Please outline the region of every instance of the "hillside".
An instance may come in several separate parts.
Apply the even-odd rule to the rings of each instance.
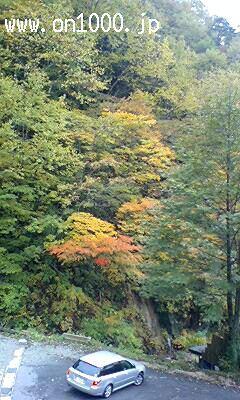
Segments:
[[[45,333],[81,332],[105,343],[149,354],[157,354],[167,349],[167,336],[172,334],[182,347],[211,340],[212,334],[227,335],[228,341],[221,363],[222,369],[239,369],[240,300],[239,271],[240,260],[239,215],[240,204],[239,181],[239,103],[240,99],[239,36],[224,18],[210,16],[201,1],[159,0],[76,1],[8,0],[0,3],[1,20],[0,133],[1,142],[0,157],[1,161],[0,318],[2,326],[20,329],[36,329]],[[120,12],[130,29],[119,32],[99,30],[78,34],[71,29],[83,12],[85,24],[92,13],[113,15]],[[5,21],[39,18],[46,31],[7,32]],[[154,34],[137,34],[142,18],[148,25],[150,17],[160,21],[160,29]],[[49,27],[55,18],[70,21],[63,32],[55,32]]]

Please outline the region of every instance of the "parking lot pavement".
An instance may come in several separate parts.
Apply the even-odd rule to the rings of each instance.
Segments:
[[[78,353],[67,346],[60,345],[54,346],[39,344],[29,346],[25,351],[14,388],[12,400],[91,400],[89,396],[71,388],[66,384],[65,375],[66,371],[81,354],[81,351]],[[131,386],[113,394],[112,396],[113,400],[180,400],[239,400],[240,396],[240,392],[232,389],[228,389],[196,380],[165,374],[149,369],[146,380],[141,387],[137,387]]]

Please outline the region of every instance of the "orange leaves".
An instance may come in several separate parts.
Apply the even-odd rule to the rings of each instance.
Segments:
[[[103,259],[106,260],[106,258],[102,258],[101,256],[123,256],[125,261],[136,263],[139,259],[139,255],[135,254],[141,250],[140,246],[137,246],[133,244],[131,239],[125,236],[117,236],[119,237],[97,238],[93,239],[86,238],[82,238],[81,243],[78,243],[72,240],[69,240],[62,244],[56,245],[51,247],[49,251],[54,256],[64,263],[69,263],[83,260],[88,258],[93,259],[96,264],[100,266],[105,266],[110,263],[110,259],[107,259],[109,261],[103,263]]]
[[[88,257],[91,255],[91,251],[89,249],[77,244],[78,243],[72,240],[67,240],[67,241],[61,244],[55,245],[49,248],[49,252],[54,256],[60,261],[64,263],[67,262],[69,263],[77,261],[84,260],[84,258]]]
[[[123,218],[124,217],[128,214],[142,213],[148,209],[153,208],[157,203],[157,201],[153,199],[144,198],[139,201],[134,201],[126,203],[123,204],[119,209],[117,214],[119,219]]]
[[[99,266],[104,267],[110,264],[116,258],[118,259],[118,263],[130,264],[131,263],[136,264],[140,259],[139,253],[142,247],[135,245],[130,237],[122,235],[118,235],[113,225],[94,217],[90,214],[84,213],[75,213],[69,218],[68,222],[70,223],[71,231],[64,243],[54,245],[49,249],[50,253],[63,263],[67,263],[83,261],[87,259],[91,259]]]

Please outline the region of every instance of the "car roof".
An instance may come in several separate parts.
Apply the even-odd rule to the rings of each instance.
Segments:
[[[107,351],[98,351],[81,357],[81,361],[83,361],[97,367],[101,368],[113,363],[123,360],[125,359],[119,355],[118,354]]]

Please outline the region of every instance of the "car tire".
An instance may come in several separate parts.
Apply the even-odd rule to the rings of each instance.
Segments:
[[[143,384],[142,383],[144,382],[144,373],[142,372],[140,373],[139,373],[135,380],[134,384],[135,386],[139,386]]]
[[[110,383],[105,389],[102,397],[104,398],[108,398],[112,395],[113,389],[113,387]]]

